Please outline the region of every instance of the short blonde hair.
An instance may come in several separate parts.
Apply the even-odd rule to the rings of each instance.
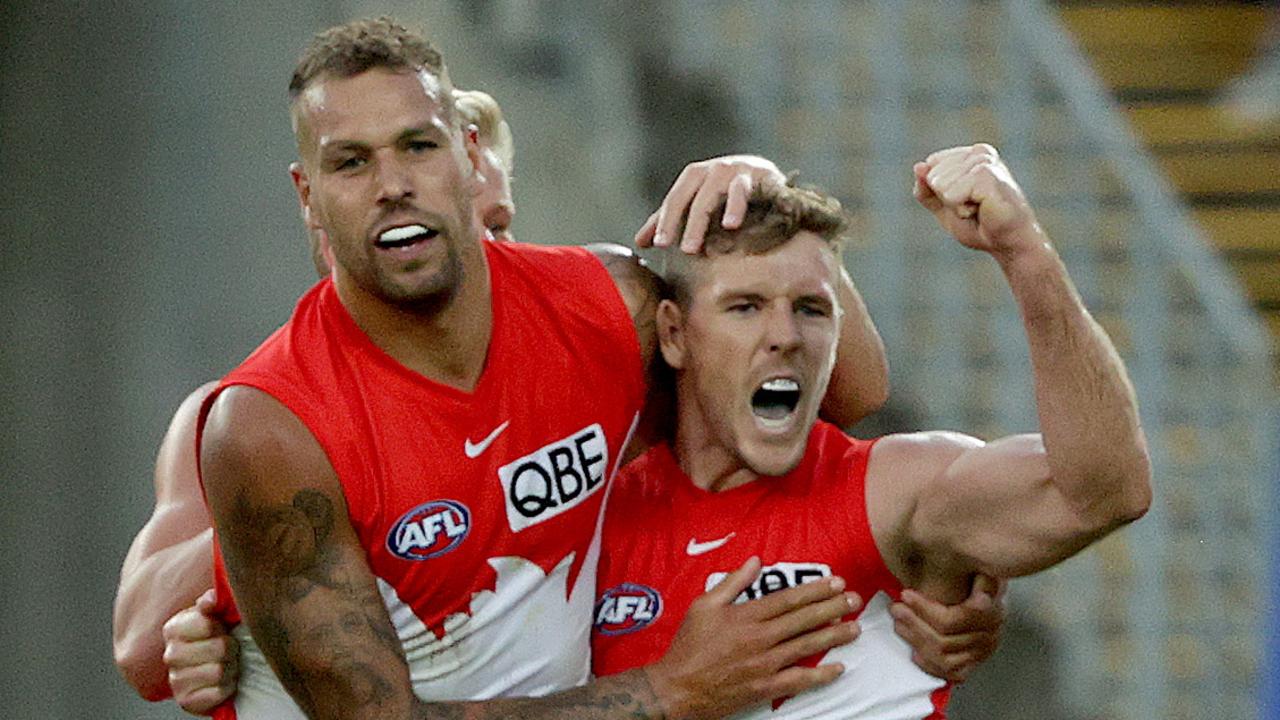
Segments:
[[[506,172],[510,174],[513,170],[514,162],[514,148],[512,135],[501,108],[493,97],[483,91],[455,89],[453,93],[454,104],[462,125],[474,124],[483,143],[494,151]]]

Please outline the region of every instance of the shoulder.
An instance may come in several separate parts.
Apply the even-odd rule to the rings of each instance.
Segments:
[[[220,384],[215,380],[203,384],[188,394],[178,407],[170,422],[166,435],[161,447],[161,459],[170,452],[187,450],[192,447],[196,434],[201,408],[204,403]]]
[[[200,410],[204,402],[218,386],[218,381],[210,381],[196,388],[182,401],[171,420],[157,455],[154,477],[158,503],[183,498],[199,499],[198,486],[194,479],[195,447]]]
[[[318,442],[304,423],[280,401],[260,389],[241,385],[232,385],[221,390],[209,405],[201,431],[200,459],[207,490],[211,491],[225,478],[252,484],[265,489],[277,485],[283,490],[291,478],[321,479],[334,474]],[[272,482],[254,482],[268,477]]]
[[[922,469],[932,466],[945,466],[967,451],[985,446],[985,442],[978,438],[962,433],[951,431],[927,431],[923,432],[893,434],[876,440],[871,453],[871,465],[877,469]]]
[[[914,507],[916,498],[932,483],[943,476],[953,463],[968,451],[984,447],[985,442],[975,437],[952,431],[926,431],[922,432],[894,434],[880,438],[871,449],[867,466],[867,484],[870,494],[892,497],[897,504]]]
[[[881,438],[871,447],[866,476],[866,506],[873,535],[893,573],[905,583],[910,584],[919,578],[921,551],[916,541],[915,524],[921,501],[927,494],[938,492],[937,481],[945,477],[949,468],[966,452],[983,447],[985,443],[979,439],[962,433],[946,431],[930,431],[889,435]]]

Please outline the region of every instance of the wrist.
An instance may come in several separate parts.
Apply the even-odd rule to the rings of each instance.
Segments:
[[[1060,259],[1048,237],[1034,220],[1026,227],[1014,233],[991,252],[1004,273],[1010,278],[1028,272],[1040,272],[1048,266],[1056,265]]]
[[[663,669],[661,659],[659,661],[639,668],[637,671],[653,696],[653,704],[660,712],[652,720],[678,720],[689,716],[689,704],[684,698],[677,685]]]

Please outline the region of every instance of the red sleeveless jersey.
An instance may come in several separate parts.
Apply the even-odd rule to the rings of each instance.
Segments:
[[[425,699],[477,699],[497,696],[545,694],[585,682],[589,673],[589,635],[602,502],[643,400],[645,382],[632,320],[614,283],[597,258],[582,249],[486,243],[493,302],[493,334],[484,371],[471,394],[438,384],[404,367],[374,345],[345,311],[330,280],[322,281],[301,299],[292,317],[221,384],[253,386],[273,396],[299,417],[319,442],[341,481],[350,515],[406,653],[416,694]],[[242,674],[234,710],[227,706],[220,718],[302,717],[241,625],[234,632],[242,642]],[[219,598],[232,598],[220,552],[214,565]],[[233,604],[226,604],[224,617],[230,624],[240,621]]]
[[[833,684],[742,712],[734,717],[788,719],[864,718],[869,720],[941,718],[950,689],[943,681],[926,674],[911,662],[911,648],[895,634],[888,607],[903,587],[886,566],[872,535],[865,505],[864,484],[868,458],[875,442],[852,439],[830,424],[820,422],[812,429],[802,464],[784,477],[764,478],[721,492],[702,491],[682,472],[668,445],[656,446],[622,470],[613,488],[606,516],[592,643],[594,673],[609,675],[655,661],[665,652],[692,601],[755,554],[764,564],[758,579],[738,598],[740,602],[820,578],[839,574],[867,604],[858,617],[863,631],[857,640],[804,663],[842,662],[847,670]]]

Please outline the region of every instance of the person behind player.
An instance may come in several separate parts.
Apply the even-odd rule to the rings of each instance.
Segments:
[[[752,718],[935,718],[943,714],[948,687],[911,664],[907,645],[894,635],[887,602],[908,586],[945,601],[964,597],[975,574],[1014,578],[1048,568],[1144,513],[1151,500],[1149,460],[1131,385],[1110,341],[1081,303],[1061,262],[1014,180],[992,147],[981,145],[944,150],[915,165],[916,197],[962,245],[995,257],[1021,310],[1033,367],[1041,432],[986,442],[956,432],[923,432],[856,441],[816,416],[830,374],[838,330],[839,238],[845,222],[836,200],[816,192],[791,187],[755,196],[740,229],[710,232],[702,256],[674,255],[668,277],[673,293],[657,309],[661,354],[677,374],[676,433],[671,446],[657,445],[621,472],[608,505],[593,642],[594,671],[603,677],[650,661],[683,636],[679,618],[704,611],[700,595],[753,555],[765,566],[740,599],[749,599],[838,574],[867,601],[859,616],[863,631],[857,642],[830,650],[812,661],[843,663],[847,671],[835,682],[745,713]]]
[[[194,453],[196,420],[200,404],[218,384],[214,381],[199,386],[182,402],[173,417],[157,455],[154,476],[156,501],[152,515],[136,536],[123,563],[113,616],[113,648],[116,665],[130,685],[146,700],[162,700],[176,693],[178,702],[188,711],[205,713],[232,693],[238,670],[235,642],[213,618],[212,574],[213,534],[197,479]],[[509,227],[515,211],[509,184],[514,162],[514,143],[499,104],[481,91],[455,89],[454,98],[461,122],[477,145],[483,182],[475,203],[477,218],[496,240],[510,240]],[[320,278],[331,272],[320,231],[308,232],[312,259]],[[166,641],[161,627],[172,617],[177,618],[169,634],[178,647],[170,648],[174,688],[164,663]]]

